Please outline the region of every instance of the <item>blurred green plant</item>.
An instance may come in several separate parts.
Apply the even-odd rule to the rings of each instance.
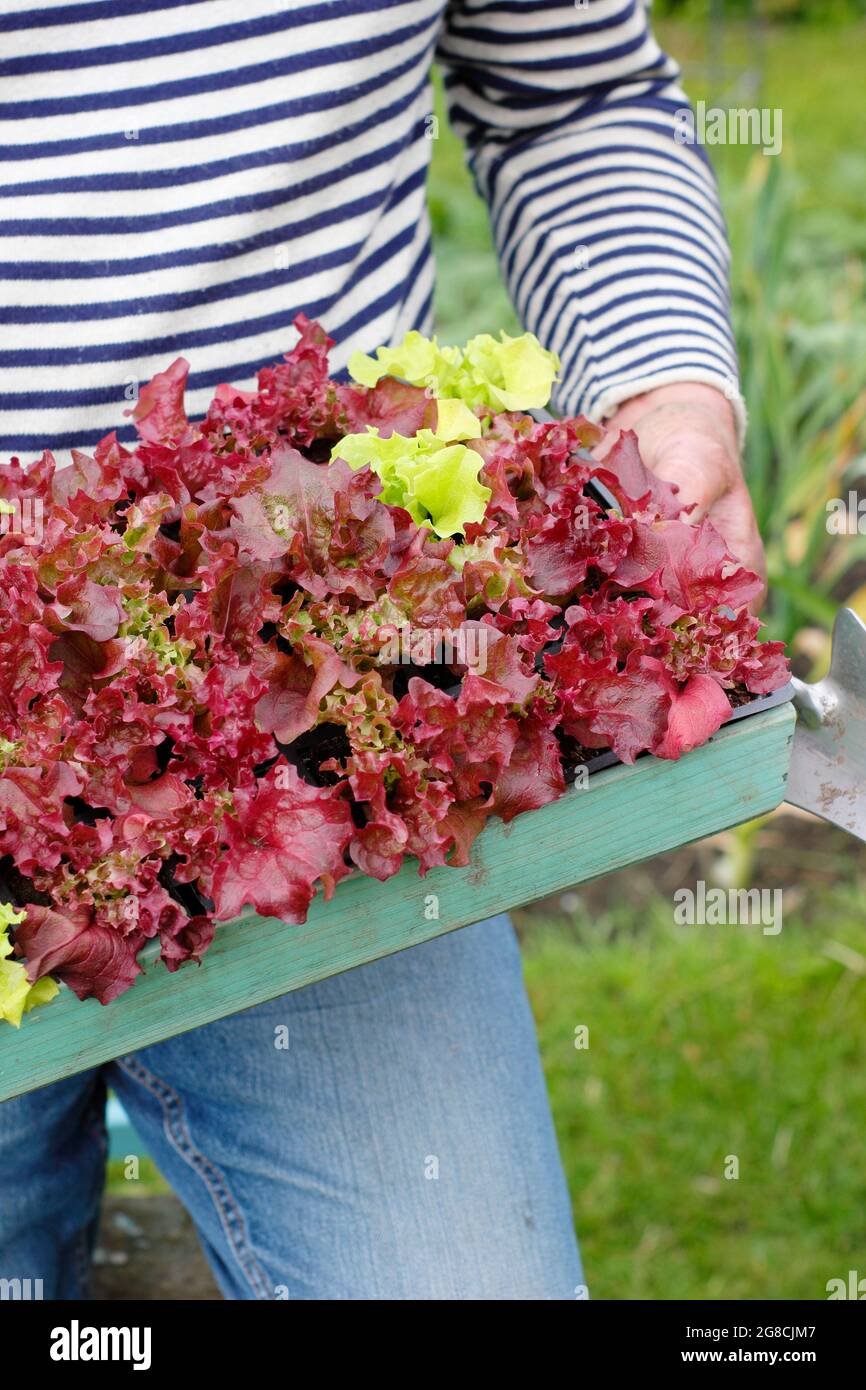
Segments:
[[[829,627],[840,600],[852,598],[859,610],[866,597],[866,536],[829,534],[827,501],[846,496],[861,471],[866,475],[866,227],[842,208],[803,207],[797,178],[783,161],[755,155],[739,188],[722,185],[733,250],[732,298],[743,390],[750,416],[745,463],[759,524],[767,548],[771,598],[768,612],[771,635],[790,642],[804,626]],[[836,188],[855,177],[866,186],[866,158],[848,155],[831,181]]]
[[[865,1041],[866,938],[860,892],[849,886],[787,910],[781,935],[767,938],[751,927],[673,927],[670,899],[616,900],[601,917],[577,910],[570,919],[535,927],[524,945],[525,969],[591,1294],[606,1299],[823,1299],[828,1281],[862,1262],[862,1213],[866,1192],[858,1124],[866,1099],[862,1054]],[[588,1028],[588,1047],[579,1050],[579,1026]],[[738,1179],[731,1180],[731,1157],[738,1159]]]
[[[704,22],[712,18],[743,19],[754,17],[779,22],[803,21],[820,23],[849,21],[866,15],[866,0],[655,0],[653,10],[658,18],[673,18]]]
[[[167,1193],[171,1190],[151,1158],[144,1154],[140,1159],[138,1176],[132,1180],[126,1175],[127,1160],[119,1158],[111,1159],[107,1165],[106,1178],[106,1189],[110,1195],[125,1196],[147,1196]]]

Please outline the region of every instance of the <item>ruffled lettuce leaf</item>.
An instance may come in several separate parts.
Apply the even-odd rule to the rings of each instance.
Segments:
[[[455,398],[474,408],[485,406],[497,411],[520,411],[545,407],[549,401],[560,363],[556,354],[545,350],[531,333],[512,338],[502,331],[499,341],[488,334],[477,335],[462,348],[440,347],[436,339],[428,339],[416,331],[411,331],[397,348],[380,347],[374,357],[357,352],[350,357],[349,370],[355,381],[373,388],[383,376],[391,376],[428,389],[440,400]]]
[[[251,904],[261,912],[302,922],[319,887],[328,894],[350,866],[385,879],[412,856],[420,868],[466,863],[472,842],[492,814],[507,819],[562,794],[562,749],[573,739],[630,760],[644,752],[674,759],[709,736],[728,715],[731,692],[766,693],[788,678],[781,644],[760,642],[760,623],[746,609],[760,582],[739,565],[709,522],[690,526],[678,493],[644,468],[634,435],[623,434],[600,464],[585,457],[602,432],[583,418],[538,424],[521,410],[545,403],[557,364],[530,338],[480,337],[458,350],[415,335],[361,363],[353,385],[330,378],[328,334],[299,315],[297,343],[281,362],[260,372],[255,391],[220,386],[204,421],[188,421],[182,405],[186,366],[180,361],[144,389],[135,412],[139,441],[127,450],[111,434],[60,471],[48,452],[28,468],[0,465],[0,847],[8,897],[29,905],[0,922],[0,1015],[16,1022],[60,983],[107,1003],[134,983],[143,944],[158,941],[169,971],[202,958],[218,922]],[[596,474],[620,504],[608,512],[586,490]],[[438,648],[455,633],[466,650]]]
[[[444,441],[457,441],[480,438],[482,433],[481,423],[477,415],[462,400],[446,398],[436,401],[437,412],[436,425],[434,431],[435,435]]]
[[[34,984],[29,981],[26,965],[8,958],[12,955],[13,948],[8,936],[9,927],[21,924],[25,919],[25,911],[15,912],[7,903],[0,903],[0,1020],[19,1028],[23,1015],[39,1005],[50,1002],[60,992],[57,983],[47,975]]]
[[[26,921],[17,927],[16,938],[26,953],[28,977],[36,984],[53,973],[81,999],[96,997],[100,1003],[107,1004],[126,990],[142,971],[136,960],[136,947],[142,944],[133,934],[125,935],[106,921],[98,921],[92,907],[82,903],[66,912],[40,906],[29,906]]]
[[[429,430],[421,430],[411,439],[394,433],[384,440],[375,429],[363,434],[348,435],[335,446],[332,457],[342,459],[354,470],[368,466],[382,481],[381,501],[391,505],[403,507],[418,525],[428,525],[441,537],[464,534],[467,524],[482,522],[491,492],[478,478],[483,462],[478,453],[460,443],[446,443]]]
[[[261,914],[293,923],[303,923],[319,881],[327,900],[332,896],[336,883],[349,872],[344,857],[355,828],[348,803],[334,789],[313,787],[301,779],[293,766],[281,761],[253,789],[235,798],[235,813],[226,819],[226,849],[208,884],[218,915],[224,919],[238,915],[248,904]]]

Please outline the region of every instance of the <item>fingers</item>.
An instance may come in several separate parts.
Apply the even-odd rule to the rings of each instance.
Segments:
[[[766,566],[763,547],[749,495],[737,457],[717,434],[696,427],[693,420],[674,419],[666,409],[643,418],[638,435],[641,455],[646,466],[660,478],[678,485],[683,507],[693,509],[683,513],[682,519],[693,524],[708,518],[723,537],[732,556],[766,581]],[[750,606],[756,613],[766,596],[765,583],[761,596]],[[607,438],[600,447],[599,453],[605,453],[612,441]]]
[[[613,423],[612,438],[605,438],[599,452],[606,452],[621,428],[635,428],[642,459],[647,467],[663,479],[679,485],[683,506],[693,506],[689,519],[697,522],[707,515],[716,501],[725,495],[741,475],[735,437],[724,419],[714,417],[703,402],[666,400],[634,418],[633,401],[618,411]],[[720,397],[726,409],[729,404]]]
[[[708,513],[709,519],[723,537],[730,552],[743,566],[759,575],[763,582],[762,592],[750,605],[751,611],[758,613],[766,597],[766,560],[762,542],[749,495],[744,483],[741,482],[715,503]]]
[[[669,441],[657,451],[650,449],[642,456],[647,467],[664,481],[678,484],[683,508],[692,507],[685,519],[696,523],[708,515],[715,504],[727,494],[733,483],[731,461],[726,453],[715,441],[684,434]]]
[[[741,468],[733,412],[727,399],[713,387],[687,384],[661,388],[624,402],[610,422],[607,434],[595,453],[601,459],[622,429],[635,429],[643,463],[661,479],[678,485],[683,507],[693,507],[682,519],[695,524],[707,517],[721,534],[732,556],[766,581],[766,566],[762,542]],[[762,595],[750,606],[756,612],[766,593],[766,583]]]

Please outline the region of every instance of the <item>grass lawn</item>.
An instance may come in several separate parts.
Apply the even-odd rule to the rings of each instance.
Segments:
[[[793,912],[778,936],[762,936],[756,927],[674,927],[669,902],[622,905],[584,931],[534,928],[525,945],[525,967],[592,1297],[614,1299],[808,1299],[825,1297],[826,1282],[855,1268],[866,1274],[866,1169],[862,1160],[866,1109],[866,936],[861,893],[830,895],[810,912]],[[588,1026],[589,1048],[575,1049],[575,1026]],[[731,1155],[739,1161],[739,1178],[725,1178]]]

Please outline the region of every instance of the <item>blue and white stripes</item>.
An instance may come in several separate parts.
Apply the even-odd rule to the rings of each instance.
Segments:
[[[522,321],[563,358],[560,408],[603,418],[621,401],[650,387],[685,379],[703,381],[728,389],[736,379],[736,357],[729,323],[727,243],[713,176],[700,148],[676,141],[676,115],[686,104],[674,64],[661,53],[648,28],[644,5],[626,0],[601,0],[585,5],[547,3],[543,0],[468,0],[453,16],[441,53],[452,68],[449,89],[453,119],[468,142],[477,183],[490,203],[502,266]]]
[[[182,352],[192,360],[188,408],[200,414],[220,381],[250,385],[258,368],[291,347],[296,312],[321,318],[338,343],[334,364],[343,367],[351,351],[399,339],[410,326],[429,331],[433,276],[424,184],[432,144],[425,136],[431,102],[428,71],[438,44],[454,117],[469,144],[478,185],[490,202],[503,269],[524,322],[564,357],[561,407],[599,413],[646,386],[688,378],[724,384],[736,371],[726,308],[726,247],[713,183],[699,150],[674,141],[674,114],[684,103],[671,66],[648,35],[643,5],[625,0],[505,0],[497,4],[476,0],[243,0],[86,0],[33,7],[32,0],[4,0],[0,23],[0,456],[91,446],[110,428],[128,434],[127,409],[138,385]]]

